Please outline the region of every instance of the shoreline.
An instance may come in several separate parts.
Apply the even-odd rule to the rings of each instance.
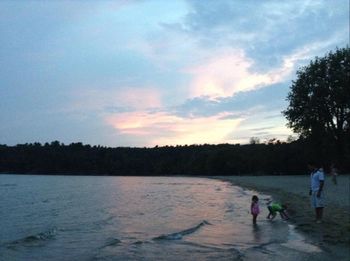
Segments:
[[[324,210],[324,215],[322,224],[316,224],[314,220],[315,216],[314,209],[311,208],[308,193],[309,175],[304,176],[212,176],[207,177],[229,182],[234,185],[270,195],[274,201],[288,203],[289,207],[287,211],[290,217],[288,222],[294,226],[296,230],[300,232],[317,245],[321,247],[326,251],[337,252],[342,252],[344,256],[350,256],[350,250],[349,246],[350,240],[350,210],[349,205],[350,197],[349,195],[350,175],[344,175],[338,179],[338,185],[334,185],[330,180],[326,178],[325,188],[325,194],[330,196],[326,200],[327,204]],[[305,187],[299,187],[305,183]]]

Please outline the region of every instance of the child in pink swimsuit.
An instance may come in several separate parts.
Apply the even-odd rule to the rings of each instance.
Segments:
[[[256,220],[258,215],[260,212],[258,201],[260,200],[258,198],[255,194],[252,198],[251,209],[251,213],[253,217],[253,224],[256,224]]]

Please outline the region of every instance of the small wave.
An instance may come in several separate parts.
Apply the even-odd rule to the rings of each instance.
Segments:
[[[205,221],[203,221],[197,225],[193,227],[179,232],[163,235],[153,238],[153,240],[179,240],[183,238],[183,236],[194,233],[195,232],[203,226],[206,225],[211,225],[210,223],[204,220]]]
[[[0,187],[13,187],[17,186],[17,184],[7,183],[3,184],[0,184]]]
[[[143,244],[152,243],[152,241],[146,240],[145,241],[139,240],[140,241],[136,241],[131,244],[135,245],[139,245]]]
[[[254,245],[248,249],[257,249],[262,252],[265,253],[272,253],[274,252],[265,248],[271,245],[278,244],[279,244],[282,242],[278,240],[273,240],[268,242],[267,242],[259,244],[260,245]]]
[[[98,227],[102,227],[108,225],[110,225],[116,217],[117,216],[111,215],[110,216],[104,219],[95,221],[96,222],[93,222],[94,225]]]
[[[122,241],[117,238],[109,238],[106,242],[106,243],[102,248],[110,246],[114,246],[120,244]]]
[[[55,238],[55,237],[57,233],[57,229],[56,228],[45,231],[37,234],[28,236],[18,240],[13,241],[7,245],[8,248],[12,248],[18,246],[33,246],[37,244],[44,243],[44,242],[52,239]]]

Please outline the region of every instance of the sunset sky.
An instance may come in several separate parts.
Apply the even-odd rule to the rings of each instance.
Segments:
[[[345,47],[349,41],[349,0],[295,0],[291,1],[269,0],[211,0],[99,1],[9,1],[1,0],[0,8],[0,144],[14,145],[20,143],[61,141],[66,144],[77,142],[94,145],[144,147],[191,144],[248,143],[251,137],[258,137],[262,141],[272,138],[284,140],[293,133],[286,126],[286,121],[281,113],[287,106],[286,96],[297,69],[307,64],[316,56],[322,56],[338,47]]]

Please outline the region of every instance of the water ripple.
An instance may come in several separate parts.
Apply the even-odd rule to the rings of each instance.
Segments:
[[[205,221],[203,221],[197,225],[188,229],[186,229],[182,231],[174,233],[163,235],[153,238],[153,240],[179,240],[183,238],[183,236],[191,234],[195,232],[203,226],[206,225],[211,225],[210,223],[204,220]]]

